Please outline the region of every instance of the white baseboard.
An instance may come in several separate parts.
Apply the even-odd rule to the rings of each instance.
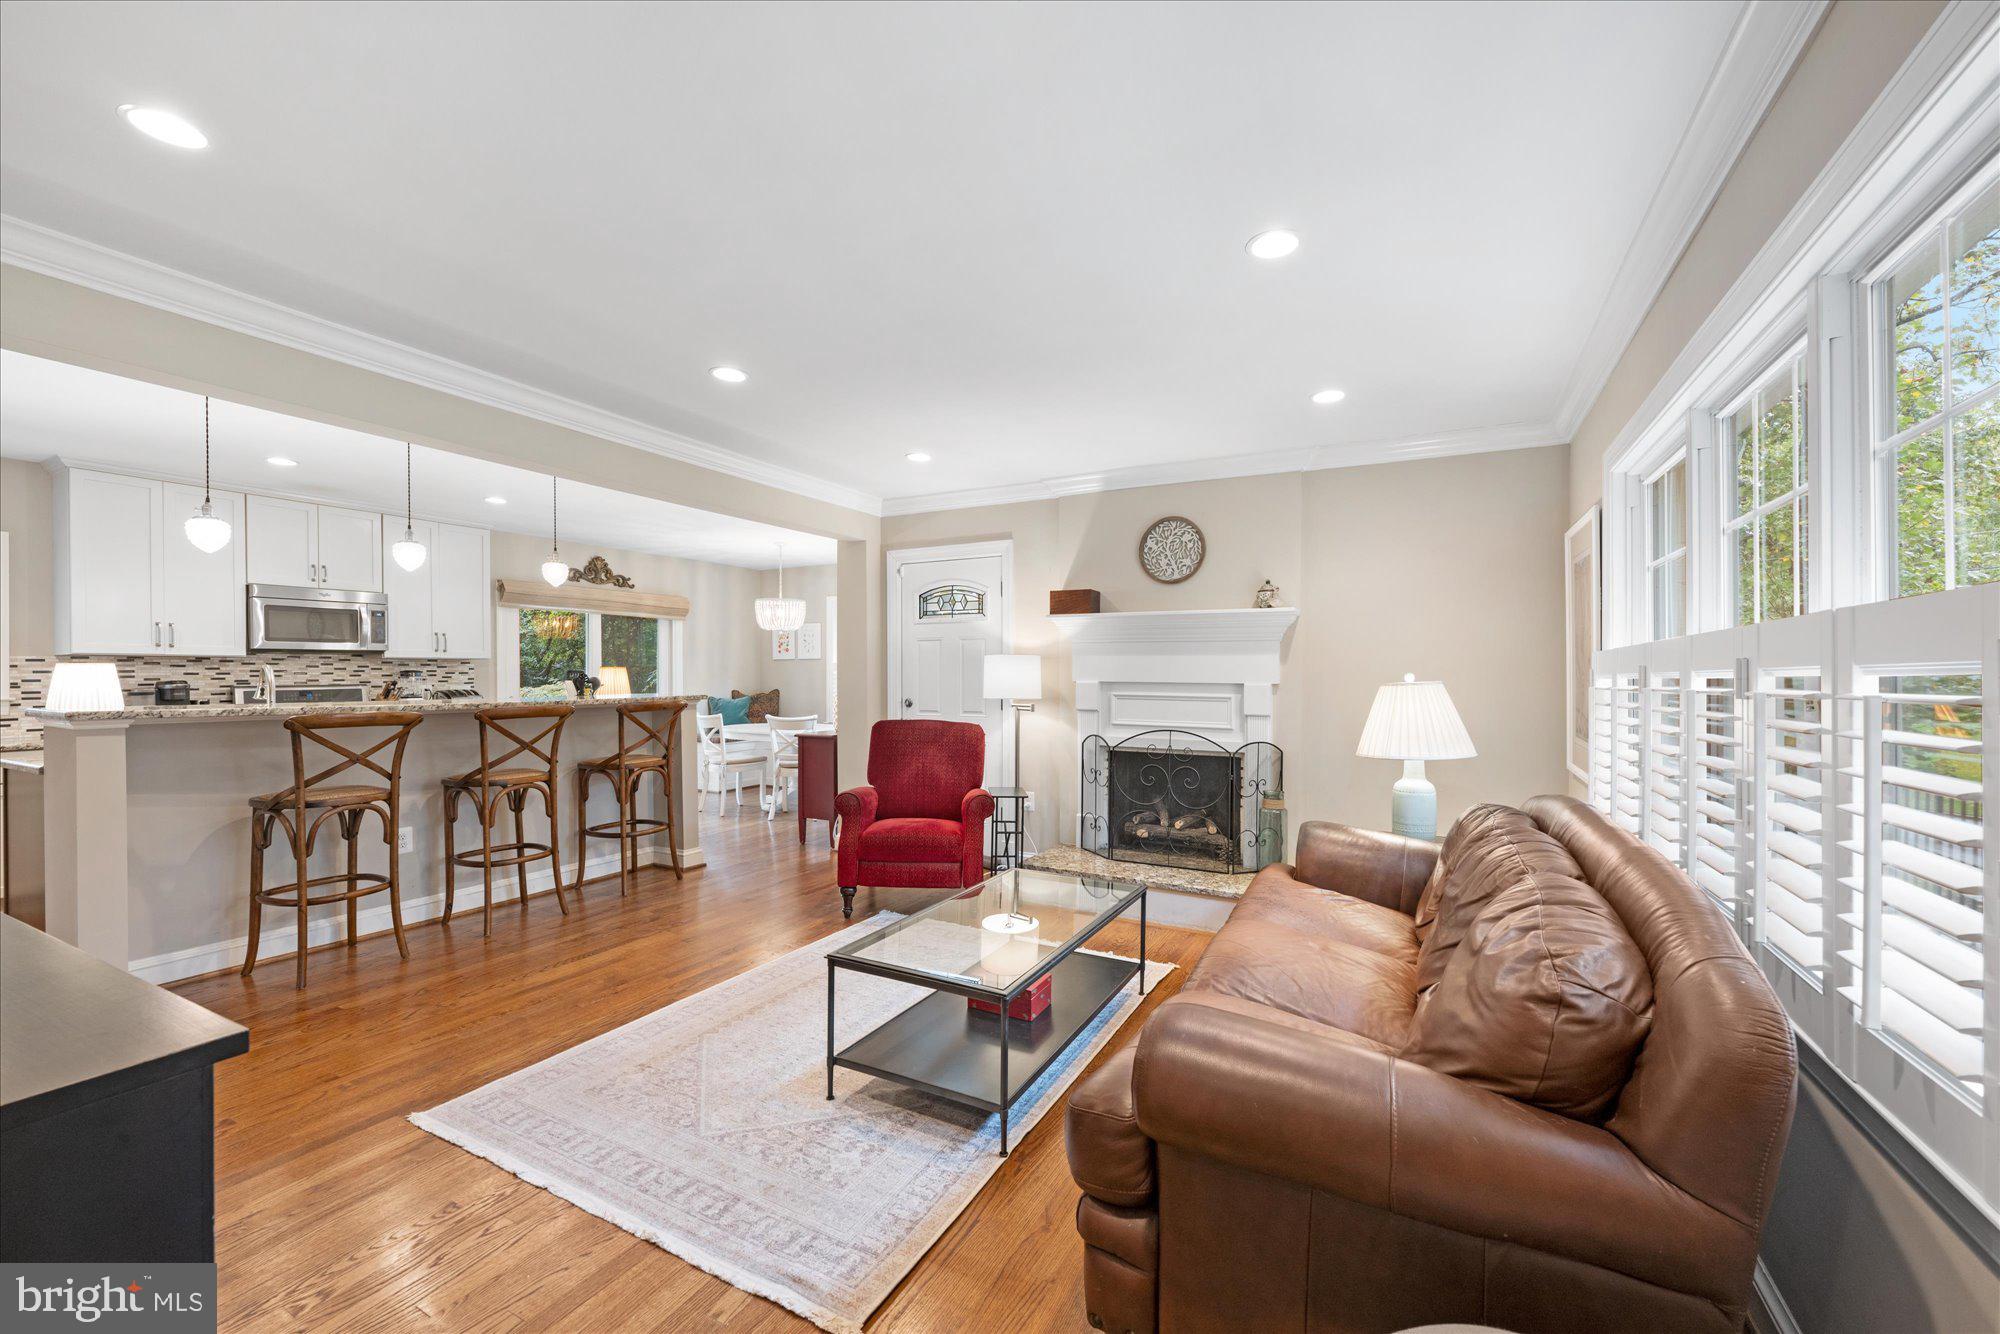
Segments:
[[[247,935],[209,944],[190,947],[132,961],[128,970],[145,980],[160,984],[240,966],[249,942]],[[260,960],[277,958],[295,951],[297,932],[291,909],[269,907],[259,949]],[[389,931],[393,925],[385,897],[364,900],[356,921],[362,935]],[[441,917],[444,897],[442,892],[402,901],[405,928]],[[308,924],[309,948],[345,939],[345,915],[326,915]],[[463,868],[453,911],[483,907],[484,886],[476,870],[469,884],[464,878],[470,868]],[[585,859],[585,879],[617,875],[619,858],[615,847]],[[528,885],[530,895],[550,891],[554,880],[546,862],[529,870]],[[514,880],[511,873],[496,872],[496,907],[514,899]],[[665,851],[657,847],[640,849],[640,866],[671,865]],[[705,866],[705,853],[698,845],[681,850],[683,870]],[[571,873],[574,862],[564,862]]]
[[[1761,1258],[1755,1264],[1753,1275],[1753,1287],[1757,1298],[1770,1318],[1778,1334],[1801,1334],[1801,1328]]]

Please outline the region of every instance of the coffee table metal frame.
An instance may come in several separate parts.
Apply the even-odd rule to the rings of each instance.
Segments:
[[[1140,882],[1103,881],[1114,890],[1105,910],[1006,990],[983,986],[960,977],[856,957],[856,952],[954,901],[948,898],[827,955],[827,1100],[834,1099],[834,1068],[846,1068],[913,1087],[951,1102],[1000,1116],[1000,1157],[1008,1156],[1009,1112],[1016,1101],[1135,976],[1141,997],[1148,993],[1143,970],[1147,923],[1147,887]],[[836,976],[842,968],[929,988],[934,994],[836,1051]],[[1137,904],[1139,923],[1139,961],[1079,951],[1082,945]],[[1034,1021],[1007,1017],[1013,1001],[1051,973],[1055,974],[1050,1009]],[[977,998],[998,1004],[998,1014],[952,1005],[945,997]],[[1016,1052],[1032,1063],[1018,1079],[1009,1081]],[[995,1050],[998,1063],[996,1079],[990,1069]]]

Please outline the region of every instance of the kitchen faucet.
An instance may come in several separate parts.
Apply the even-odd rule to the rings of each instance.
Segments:
[[[262,691],[262,702],[269,704],[276,704],[276,677],[274,669],[269,663],[261,665]]]

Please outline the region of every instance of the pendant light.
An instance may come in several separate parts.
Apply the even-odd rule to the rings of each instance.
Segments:
[[[807,609],[804,600],[785,598],[783,591],[783,579],[782,544],[778,544],[778,596],[769,598],[761,597],[754,601],[755,620],[760,628],[767,631],[796,631],[803,625]]]
[[[199,509],[184,522],[184,533],[191,544],[203,553],[212,554],[219,551],[229,543],[231,536],[231,527],[228,521],[214,512],[210,492],[211,467],[210,458],[210,400],[204,396],[204,497]]]
[[[415,538],[413,527],[413,446],[406,442],[406,528],[403,538],[392,545],[391,554],[396,564],[406,572],[414,572],[423,566],[427,557],[427,547]]]
[[[560,553],[557,537],[557,495],[558,479],[552,475],[551,482],[552,491],[551,512],[551,552],[549,558],[541,564],[542,578],[552,587],[562,587],[568,580],[569,566]]]

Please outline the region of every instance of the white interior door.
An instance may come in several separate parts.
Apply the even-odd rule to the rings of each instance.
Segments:
[[[892,682],[891,717],[975,722],[987,729],[986,782],[1001,772],[1000,702],[983,699],[983,659],[988,652],[1004,652],[1007,626],[1003,583],[1004,561],[998,554],[905,562],[898,570],[898,677]]]

